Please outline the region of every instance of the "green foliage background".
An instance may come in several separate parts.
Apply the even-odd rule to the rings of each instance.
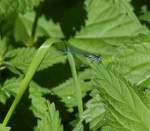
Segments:
[[[150,31],[150,0],[57,0],[0,0],[0,122],[2,123],[14,99],[19,93],[20,83],[24,78],[33,60],[39,49],[47,39],[57,40],[49,49],[45,56],[36,70],[36,72],[28,86],[28,88],[12,116],[7,127],[0,126],[0,131],[81,131],[134,131],[150,131],[150,95],[149,91],[150,85]],[[69,64],[67,54],[64,48],[64,43],[69,46],[92,54],[98,55],[102,57],[102,62],[98,63],[93,62],[81,55],[73,55],[72,64]],[[82,91],[83,111],[78,117],[80,100],[77,99],[76,86]],[[78,90],[78,94],[82,93]],[[74,66],[76,67],[73,71]]]

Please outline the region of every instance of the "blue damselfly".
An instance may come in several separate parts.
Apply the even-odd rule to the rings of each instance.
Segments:
[[[70,52],[75,56],[83,56],[89,60],[95,62],[101,62],[102,61],[102,57],[99,55],[92,53],[86,51],[75,47],[69,44],[67,44],[59,43],[59,48],[58,49],[65,52],[66,53],[69,51]]]

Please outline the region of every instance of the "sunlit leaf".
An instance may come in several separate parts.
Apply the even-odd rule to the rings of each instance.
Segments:
[[[117,73],[106,69],[104,66],[100,65],[95,65],[94,70],[95,80],[95,85],[100,92],[101,96],[106,100],[106,103],[109,107],[110,111],[112,115],[116,120],[122,127],[123,129],[135,131],[148,130],[150,130],[150,124],[149,126],[150,118],[150,111],[139,96],[138,95],[133,88],[133,86],[124,79]]]

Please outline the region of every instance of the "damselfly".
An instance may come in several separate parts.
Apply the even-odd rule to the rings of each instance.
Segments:
[[[73,55],[78,56],[83,56],[91,61],[97,62],[101,62],[102,61],[102,57],[101,56],[96,54],[90,53],[84,50],[82,50],[73,46],[69,44],[64,44],[60,43],[62,44],[61,47],[59,47],[60,50],[64,49],[63,50],[66,54],[69,50]]]

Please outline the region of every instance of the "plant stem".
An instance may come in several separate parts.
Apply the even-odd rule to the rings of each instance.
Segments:
[[[150,79],[150,74],[143,79],[139,81],[136,85],[137,86],[143,85],[142,84]]]
[[[37,25],[39,16],[40,15],[36,14],[34,20],[33,27],[32,28],[31,37],[33,40],[33,42],[36,34]]]
[[[32,27],[31,35],[30,40],[29,40],[31,45],[29,46],[33,46],[35,41],[36,32],[38,24],[38,21],[41,14],[42,5],[41,5],[37,7],[36,12],[34,19],[34,21]]]
[[[79,82],[77,75],[76,68],[73,56],[72,56],[71,52],[68,51],[67,56],[68,54],[68,59],[70,67],[74,81],[75,88],[76,92],[76,97],[78,105],[79,116],[81,119],[81,115],[83,111],[82,95],[82,93]]]
[[[11,117],[13,113],[21,99],[27,88],[29,84],[32,79],[32,78],[36,71],[43,59],[46,54],[47,54],[48,50],[53,43],[57,41],[53,39],[50,39],[48,40],[39,48],[37,52],[33,58],[32,62],[31,63],[26,74],[25,73],[25,77],[21,83],[19,89],[19,91],[9,110],[6,115],[2,124],[2,126],[4,126],[5,127],[9,121],[9,120]]]

